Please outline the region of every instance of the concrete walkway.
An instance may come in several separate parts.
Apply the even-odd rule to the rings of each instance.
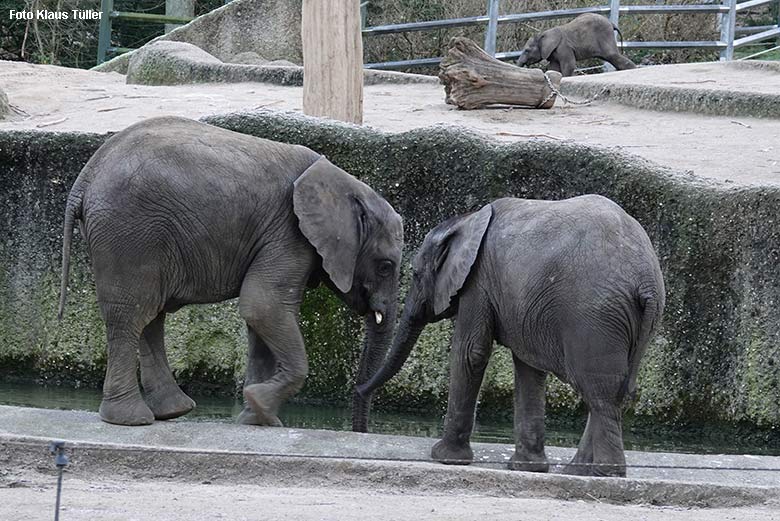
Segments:
[[[628,468],[628,478],[584,478],[554,474],[537,474],[502,470],[513,450],[512,446],[482,443],[474,444],[477,464],[467,467],[445,466],[428,460],[432,439],[332,431],[256,427],[218,423],[174,421],[159,422],[147,427],[121,427],[101,422],[96,413],[0,406],[0,464],[9,468],[47,468],[53,464],[45,449],[50,439],[66,439],[73,464],[68,469],[78,476],[128,474],[137,477],[182,479],[188,481],[216,479],[241,482],[249,477],[276,486],[317,486],[325,483],[347,487],[372,487],[405,492],[467,491],[502,496],[544,497],[562,499],[594,499],[620,503],[642,503],[689,506],[735,506],[780,501],[780,457],[754,456],[713,456],[663,453],[627,452],[627,464],[669,467],[708,467],[714,470],[691,469]],[[573,455],[574,449],[548,448],[548,457],[557,462],[565,462]],[[725,468],[748,468],[753,470],[737,471]]]

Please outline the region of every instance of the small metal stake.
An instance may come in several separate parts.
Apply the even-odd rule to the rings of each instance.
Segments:
[[[55,455],[55,464],[59,470],[55,512],[55,521],[59,521],[59,516],[61,493],[63,474],[64,468],[70,462],[64,452],[65,446],[65,441],[52,441],[49,447],[50,453]]]

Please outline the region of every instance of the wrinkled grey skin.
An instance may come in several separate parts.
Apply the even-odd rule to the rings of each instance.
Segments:
[[[105,422],[126,425],[142,425],[187,414],[196,404],[180,390],[169,368],[163,342],[165,316],[188,304],[218,302],[239,296],[239,312],[248,325],[249,349],[244,395],[248,405],[238,419],[245,424],[280,425],[277,413],[281,404],[302,387],[309,368],[298,320],[304,289],[325,283],[348,305],[366,318],[366,332],[357,383],[365,382],[381,363],[390,344],[396,317],[399,265],[403,243],[401,219],[391,206],[372,190],[310,149],[252,137],[182,118],[149,119],[112,136],[86,164],[70,192],[65,217],[60,317],[65,303],[72,229],[77,219],[88,244],[100,309],[107,328],[108,358],[100,415]],[[354,395],[353,430],[366,431],[370,399]],[[143,398],[136,377],[139,350]]]
[[[518,66],[531,65],[547,59],[549,63],[548,69],[560,72],[564,76],[573,76],[577,60],[599,58],[611,63],[617,70],[633,69],[637,66],[630,60],[621,54],[615,42],[614,31],[618,30],[606,17],[589,13],[578,16],[567,24],[549,29],[536,36],[530,38],[527,42],[516,62]]]
[[[547,472],[548,466],[544,445],[545,381],[548,372],[573,386],[589,409],[588,421],[577,452],[567,472],[579,474],[625,476],[622,434],[622,406],[635,390],[638,365],[664,309],[664,286],[659,265],[648,237],[640,225],[613,202],[601,196],[590,195],[559,201],[500,199],[471,214],[450,219],[430,231],[413,260],[414,277],[388,358],[369,383],[357,389],[368,396],[400,370],[425,325],[445,318],[456,317],[451,355],[449,397],[443,438],[432,449],[432,458],[443,462],[467,464],[474,458],[469,441],[473,426],[477,397],[494,340],[512,350],[515,376],[515,423],[516,451],[509,465],[512,469]]]

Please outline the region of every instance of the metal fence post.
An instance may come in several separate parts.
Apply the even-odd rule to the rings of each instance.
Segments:
[[[106,55],[111,42],[111,34],[112,30],[111,17],[111,13],[113,10],[113,0],[101,0],[101,13],[99,27],[99,33],[97,59],[97,63],[100,64],[106,60]]]
[[[620,0],[610,0],[610,9],[609,18],[614,26],[619,27],[619,18]]]
[[[485,52],[495,57],[496,51],[497,25],[498,21],[499,9],[500,0],[488,0],[488,10],[487,15],[489,19],[485,35],[485,43],[484,48]]]
[[[619,18],[620,0],[610,0],[609,9],[610,7],[609,18],[610,22],[616,27],[619,27]],[[603,68],[605,72],[611,72],[616,70],[614,66],[607,62],[605,62]],[[615,33],[614,36],[617,42],[619,42],[617,33]]]
[[[778,0],[777,5],[777,11],[776,15],[777,15],[776,23],[778,28],[780,28],[780,0]],[[780,34],[777,39],[777,44],[780,45]]]
[[[720,61],[732,60],[734,52],[734,42],[736,18],[736,8],[737,0],[724,0],[724,5],[728,5],[729,11],[721,15],[721,42],[726,44],[726,48],[721,51],[720,56]]]
[[[365,0],[360,3],[361,30],[365,28],[367,24],[368,8],[369,1]]]

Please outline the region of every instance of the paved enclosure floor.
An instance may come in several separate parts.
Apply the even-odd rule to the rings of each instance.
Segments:
[[[780,519],[776,506],[704,509],[640,505],[614,505],[590,501],[560,501],[551,499],[494,497],[483,495],[468,495],[399,493],[395,494],[372,490],[348,490],[335,488],[265,487],[250,484],[184,483],[164,480],[144,481],[125,479],[102,479],[98,482],[67,476],[64,482],[61,519],[69,521],[121,521],[154,520],[179,521],[206,520],[362,521],[435,520],[471,521],[478,520],[502,521],[545,520],[568,521],[664,521],[672,519],[690,521],[768,521]],[[37,473],[27,473],[16,477],[13,488],[4,488],[0,477],[0,519],[19,521],[36,521],[53,518],[56,477]]]
[[[398,132],[437,124],[458,125],[500,141],[541,140],[572,141],[619,150],[653,161],[683,175],[692,174],[725,182],[732,186],[755,184],[780,184],[780,119],[714,116],[642,110],[607,102],[599,102],[586,106],[563,105],[560,101],[552,110],[534,110],[499,108],[463,112],[445,104],[443,87],[436,85],[376,85],[365,88],[365,124],[388,132]],[[253,83],[158,86],[127,85],[123,75],[40,65],[0,61],[0,85],[19,115],[0,123],[0,131],[16,129],[95,132],[115,131],[149,117],[175,114],[194,118],[233,111],[259,109],[287,111],[301,111],[302,88]],[[724,88],[750,88],[777,89],[778,72],[755,72],[762,77],[754,80],[750,72],[735,70]],[[603,75],[631,81],[630,75],[659,74],[640,69]]]
[[[72,521],[157,519],[174,521],[195,519],[396,520],[471,519],[512,520],[666,520],[772,520],[780,518],[780,480],[779,473],[687,470],[630,469],[628,478],[589,478],[498,470],[483,463],[468,467],[391,460],[426,460],[432,439],[316,430],[252,427],[220,423],[168,421],[145,427],[120,427],[101,422],[95,413],[0,406],[0,520],[28,521],[52,518],[57,476],[47,445],[51,439],[65,439],[70,462],[64,475],[62,519]],[[780,468],[780,457],[708,456],[630,452],[627,457],[629,464],[772,468]],[[477,460],[503,461],[512,451],[511,445],[475,444]],[[571,458],[572,449],[550,448],[549,455],[555,460]],[[371,461],[359,458],[385,458]]]

